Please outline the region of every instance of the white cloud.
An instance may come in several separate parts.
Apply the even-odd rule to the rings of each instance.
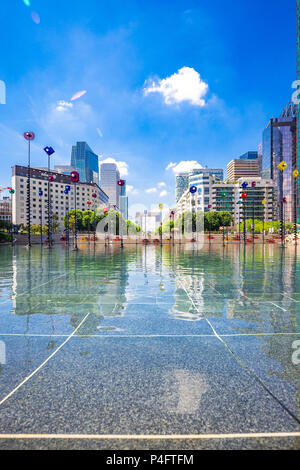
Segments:
[[[128,194],[135,195],[139,194],[139,191],[131,185],[126,185],[126,190]]]
[[[168,170],[176,166],[178,164],[171,162],[167,165],[166,170]]]
[[[59,101],[58,101],[55,109],[58,111],[65,111],[72,108],[73,106],[74,105],[70,102],[64,101],[65,100],[61,100]]]
[[[166,183],[164,182],[159,182],[158,185],[158,187],[165,187],[166,185]]]
[[[164,97],[164,102],[168,105],[184,102],[188,102],[195,106],[204,107],[206,103],[204,98],[208,90],[208,84],[203,81],[199,73],[194,68],[188,67],[182,67],[178,72],[166,78],[157,81],[153,81],[144,88],[144,94],[147,95],[150,93],[159,93]]]
[[[195,161],[182,161],[177,164],[170,163],[167,167],[166,169],[168,169],[172,168],[173,172],[176,174],[181,173],[185,173],[193,170],[194,169],[199,169],[204,168],[198,162],[194,160]]]
[[[100,161],[100,165],[103,163],[115,163],[117,166],[119,170],[121,178],[122,177],[126,177],[128,174],[128,165],[126,162],[122,161],[117,161],[113,158],[109,157],[104,160]]]
[[[167,191],[166,190],[163,190],[162,192],[161,190],[160,197],[165,197],[167,195]]]
[[[100,137],[102,138],[103,136],[103,134],[100,128],[98,128],[96,129],[99,136]]]
[[[147,193],[156,193],[157,191],[158,190],[154,187],[152,188],[150,188],[145,191]]]

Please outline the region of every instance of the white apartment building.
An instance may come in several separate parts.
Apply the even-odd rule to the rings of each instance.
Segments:
[[[231,213],[237,223],[243,220],[245,211],[246,219],[254,218],[259,220],[263,220],[266,222],[271,221],[276,219],[276,207],[277,195],[274,180],[266,180],[259,177],[244,177],[239,179],[234,183],[220,183],[212,185],[212,197],[211,204],[212,206],[211,211],[227,211]],[[242,199],[242,193],[246,193],[248,198]],[[249,184],[245,189],[242,185],[244,183]],[[255,186],[251,187],[253,182],[255,182]]]
[[[78,210],[86,210],[101,207],[107,207],[109,203],[108,195],[95,183],[80,183],[72,184],[70,176],[51,171],[31,168],[30,173],[30,196],[31,224],[47,224],[47,209],[49,176],[53,176],[53,181],[49,182],[52,210],[52,214],[56,214],[60,225],[59,230],[63,229],[63,219],[67,211],[75,208],[75,185],[76,187],[76,206]],[[12,222],[16,225],[22,224],[27,225],[27,177],[28,171],[27,167],[15,165],[12,169],[12,188],[16,191],[12,196]],[[63,193],[67,184],[71,187],[68,194]],[[97,194],[97,198],[92,197],[93,193]],[[87,205],[88,201],[92,202],[92,205]],[[41,190],[43,195],[38,195]]]
[[[195,203],[194,207],[196,211],[208,212],[209,211],[227,211],[231,213],[237,223],[243,219],[245,210],[246,219],[253,218],[268,221],[276,220],[276,192],[275,183],[271,180],[265,180],[260,177],[252,178],[239,178],[235,183],[215,182],[211,176],[205,185],[197,187],[197,191],[193,196],[188,189],[182,195],[176,206],[176,217],[180,217],[183,212],[192,212],[192,206],[193,199]],[[244,191],[248,194],[244,204],[241,196]],[[248,185],[246,189],[241,186],[245,181]],[[255,187],[252,187],[252,182],[255,182]]]
[[[114,163],[102,163],[100,166],[100,185],[104,192],[108,195],[109,199],[109,206],[119,210],[120,206],[120,199],[121,187],[117,184],[120,179],[120,174],[116,164]]]

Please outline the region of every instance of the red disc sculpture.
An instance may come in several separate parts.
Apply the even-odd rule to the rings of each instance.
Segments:
[[[122,179],[120,179],[117,184],[120,186],[124,186],[125,185],[125,181]]]
[[[34,140],[35,136],[34,132],[26,132],[22,135],[24,135],[25,140],[32,141],[30,140]]]
[[[79,173],[76,171],[72,171],[71,174],[71,180],[74,184],[75,183],[79,182]]]
[[[93,193],[92,196],[93,198],[97,198],[97,194],[95,193]]]
[[[241,196],[243,198],[241,199],[246,199],[248,195],[247,194],[246,192],[243,192]]]

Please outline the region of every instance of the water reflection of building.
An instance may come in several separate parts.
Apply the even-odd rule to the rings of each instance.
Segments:
[[[128,260],[127,256],[113,254],[109,257],[103,253],[93,253],[92,249],[89,253],[75,253],[56,249],[50,252],[40,252],[39,247],[33,247],[30,253],[21,247],[13,265],[13,313],[17,315],[27,315],[30,320],[31,315],[40,314],[56,317],[61,316],[70,316],[70,323],[75,329],[88,312],[89,316],[77,334],[92,334],[98,330],[102,320],[106,317],[117,316],[124,314],[126,303],[127,268]]]

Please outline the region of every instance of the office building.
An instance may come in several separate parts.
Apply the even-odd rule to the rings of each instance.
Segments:
[[[227,166],[227,180],[232,182],[242,177],[259,177],[261,173],[261,158],[259,158],[257,150],[253,152],[248,152],[237,158],[230,161]]]
[[[99,161],[98,157],[91,149],[86,142],[77,142],[75,146],[72,146],[71,161],[71,167],[75,169],[79,174],[80,180],[81,182],[94,183],[99,184]]]
[[[0,220],[3,221],[8,222],[10,223],[12,219],[12,202],[10,197],[3,197],[1,201],[0,199]]]
[[[180,199],[181,197],[188,187],[189,181],[189,174],[187,173],[180,173],[175,176],[175,198],[176,204]]]
[[[263,133],[263,157],[262,162],[263,170],[263,174],[274,180],[275,184],[279,189],[280,170],[276,167],[281,161],[285,161],[288,165],[287,169],[283,171],[283,194],[278,193],[278,204],[284,196],[288,202],[285,205],[285,216],[286,222],[293,222],[295,213],[295,181],[292,174],[296,167],[297,145],[297,116],[297,106],[290,101],[283,110],[279,118],[272,118],[269,122]],[[278,207],[277,218],[279,218],[279,205]]]
[[[244,210],[246,219],[253,219],[263,220],[266,222],[274,220],[276,214],[277,202],[277,194],[275,184],[272,180],[266,180],[259,177],[254,178],[250,177],[245,178],[243,177],[232,183],[226,183],[214,184],[212,188],[212,211],[227,211],[231,213],[237,224],[244,219]],[[249,184],[246,189],[241,186],[245,182]],[[243,192],[247,193],[247,199],[241,197]],[[253,180],[256,184],[255,187],[252,187]]]
[[[119,210],[120,208],[120,201],[121,187],[117,184],[120,179],[120,174],[116,164],[114,163],[102,163],[100,166],[100,185],[104,192],[108,195],[109,199],[109,207]]]
[[[211,189],[214,182],[223,180],[223,169],[213,169],[205,167],[205,168],[197,170],[193,170],[190,174],[189,179],[188,191],[191,186],[197,186],[196,210],[206,212],[209,210],[209,206],[211,203]]]
[[[31,197],[30,201],[31,215],[31,224],[40,224],[42,219],[42,225],[47,225],[48,182],[50,185],[50,192],[52,208],[52,214],[58,215],[59,228],[63,230],[63,219],[67,211],[71,209],[75,209],[75,186],[71,181],[70,175],[65,175],[51,171],[50,172],[31,167],[30,174],[30,187]],[[27,167],[17,165],[12,168],[12,187],[15,191],[12,200],[12,218],[13,224],[20,224],[27,225],[27,215],[26,211],[27,193]],[[76,208],[83,211],[89,208],[87,204],[88,201],[92,202],[91,209],[102,207],[107,207],[109,202],[107,194],[95,183],[84,183],[80,182],[76,184]],[[67,196],[64,192],[66,185],[70,185],[71,189]],[[53,176],[53,181],[49,183],[49,176]],[[97,198],[92,197],[93,193],[97,194]],[[43,194],[39,196],[40,189]]]
[[[241,178],[234,182],[216,182],[210,175],[209,190],[210,207],[202,212],[215,211],[226,211],[231,213],[237,223],[242,220],[244,214],[243,212],[245,207],[245,212],[246,218],[253,218],[268,221],[274,220],[276,213],[276,208],[277,194],[275,184],[272,180],[265,180],[260,177]],[[176,217],[180,217],[185,212],[191,212],[193,207],[193,200],[195,211],[202,210],[202,202],[198,200],[198,192],[193,196],[188,189],[183,194],[176,206]],[[248,197],[243,205],[238,203],[243,200],[241,196],[243,192],[247,192]],[[248,182],[248,186],[246,190],[242,187],[243,182]],[[255,181],[256,186],[252,187],[252,181]]]
[[[128,197],[126,194],[126,180],[124,180],[124,185],[120,187],[120,211],[123,216],[124,220],[128,220]]]

